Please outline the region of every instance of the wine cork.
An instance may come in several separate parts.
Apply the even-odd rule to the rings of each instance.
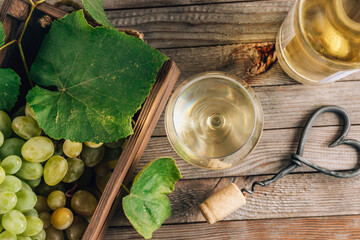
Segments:
[[[200,208],[202,213],[207,221],[212,224],[223,219],[247,203],[244,195],[237,186],[233,182],[220,191],[214,194],[207,199],[202,203],[200,204]]]

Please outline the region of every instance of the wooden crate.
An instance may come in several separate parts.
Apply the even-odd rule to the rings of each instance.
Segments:
[[[156,82],[153,87],[150,94],[143,105],[134,128],[134,134],[130,136],[125,148],[122,153],[115,169],[105,188],[91,221],[84,235],[83,239],[101,239],[103,236],[123,193],[121,185],[129,182],[137,164],[149,140],[175,84],[179,76],[180,72],[173,61],[170,60],[164,63],[157,76]],[[30,67],[41,45],[42,40],[50,27],[45,20],[49,17],[53,20],[58,19],[64,16],[66,12],[46,3],[38,5],[30,22],[23,39],[23,49]],[[6,42],[10,41],[14,39],[18,39],[30,9],[30,5],[28,1],[24,0],[5,0],[0,12],[0,20],[4,25],[6,36]],[[0,66],[13,68],[24,80],[26,77],[17,47],[17,46],[14,44],[0,52]],[[25,82],[21,87],[21,96],[17,106],[23,105],[25,98],[25,94],[30,87]]]

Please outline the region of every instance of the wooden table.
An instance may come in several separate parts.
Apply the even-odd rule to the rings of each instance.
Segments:
[[[142,157],[139,169],[152,159],[164,156],[170,156],[176,159],[183,176],[182,180],[177,183],[175,192],[170,195],[172,206],[172,215],[159,230],[154,233],[153,239],[308,239],[314,238],[333,239],[360,239],[360,177],[349,179],[338,179],[315,173],[310,168],[302,167],[298,171],[265,188],[257,187],[255,193],[247,198],[248,204],[224,220],[213,225],[206,223],[199,210],[198,205],[209,196],[233,181],[239,186],[249,186],[253,181],[267,178],[288,163],[290,154],[295,152],[301,128],[309,114],[320,106],[334,104],[345,108],[351,115],[353,125],[349,138],[360,139],[360,74],[354,75],[330,85],[318,87],[301,85],[288,77],[276,62],[266,73],[250,77],[249,70],[257,60],[258,54],[256,47],[268,42],[273,43],[278,30],[295,0],[252,1],[238,0],[229,1],[223,0],[104,0],[104,5],[111,22],[117,27],[135,29],[143,33],[147,42],[152,46],[159,49],[176,62],[182,72],[178,85],[188,77],[205,71],[216,70],[231,73],[245,79],[254,89],[262,103],[265,117],[264,131],[259,145],[243,164],[225,171],[207,171],[193,167],[180,159],[171,147],[167,139],[162,116]],[[341,170],[355,167],[358,157],[356,150],[346,146],[340,146],[330,150],[327,146],[341,130],[341,123],[333,114],[326,114],[317,121],[306,147],[305,156],[317,163],[328,168]],[[120,207],[104,239],[142,239],[128,223]]]

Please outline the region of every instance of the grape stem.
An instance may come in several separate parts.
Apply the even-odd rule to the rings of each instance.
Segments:
[[[73,187],[69,189],[65,192],[65,196],[69,198],[72,198],[75,192],[79,185],[77,182]]]
[[[31,87],[35,87],[34,86],[30,78],[30,74],[29,70],[24,53],[22,47],[22,40],[26,29],[34,11],[37,6],[42,3],[46,1],[47,0],[40,0],[35,3],[31,0],[29,0],[31,4],[31,8],[28,16],[26,20],[20,36],[18,41],[17,41],[20,54],[25,70]]]
[[[130,192],[128,188],[123,184],[121,185],[128,194],[130,194]]]
[[[0,47],[0,51],[14,43],[18,41],[17,40],[13,40],[9,42]]]

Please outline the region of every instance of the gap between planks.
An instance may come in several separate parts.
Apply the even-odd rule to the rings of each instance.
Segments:
[[[332,216],[330,217],[319,217],[293,218],[241,221],[225,221],[210,225],[206,223],[185,224],[171,225],[164,225],[153,234],[153,239],[170,239],[185,240],[202,239],[206,240],[233,239],[243,240],[251,239],[255,240],[272,239],[360,239],[360,216]],[[143,239],[132,227],[115,227],[109,228],[105,236],[104,240],[117,239],[117,240],[126,239]]]

